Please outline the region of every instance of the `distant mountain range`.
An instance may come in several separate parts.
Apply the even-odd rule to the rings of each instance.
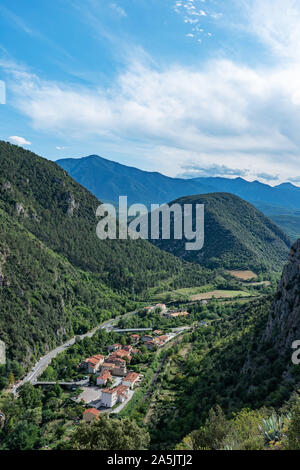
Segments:
[[[95,155],[82,158],[70,158],[58,160],[57,163],[69,173],[75,180],[86,188],[102,201],[116,203],[120,195],[128,195],[128,203],[143,203],[149,207],[151,203],[165,203],[184,196],[217,192],[229,192],[238,196],[251,203],[278,224],[293,239],[300,237],[300,188],[290,183],[284,183],[274,187],[257,181],[249,182],[241,178],[232,179],[219,177],[205,177],[189,179],[167,177],[157,172],[149,172],[117,163]]]

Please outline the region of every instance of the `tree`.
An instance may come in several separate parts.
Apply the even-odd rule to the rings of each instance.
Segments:
[[[98,420],[91,424],[84,423],[79,426],[71,438],[69,442],[61,445],[64,449],[81,450],[143,450],[147,449],[150,440],[149,435],[146,431],[138,426],[135,421],[133,421],[127,418],[121,420],[108,418],[106,415],[101,415]]]
[[[34,448],[38,440],[38,436],[39,430],[37,426],[33,424],[30,424],[26,422],[19,422],[14,430],[8,437],[7,441],[7,445],[8,449],[13,450],[30,450]]]
[[[287,441],[285,447],[286,449],[291,450],[300,450],[300,399],[293,408],[291,413],[291,417],[290,424],[289,424],[287,432],[286,431]]]
[[[25,408],[31,408],[41,407],[42,405],[42,391],[29,383],[26,383],[20,387],[19,394]]]
[[[14,374],[11,372],[10,371],[9,378],[9,386],[12,386],[14,384],[15,380]]]
[[[177,449],[209,450],[218,450],[223,448],[224,441],[226,437],[231,429],[231,423],[227,421],[225,416],[222,410],[218,404],[215,409],[211,409],[209,413],[209,417],[206,421],[205,425],[198,430],[191,433],[177,446]]]

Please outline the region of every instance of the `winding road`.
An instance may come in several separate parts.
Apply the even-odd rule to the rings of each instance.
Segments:
[[[48,366],[51,362],[56,356],[67,348],[74,344],[78,336],[82,339],[86,337],[91,337],[100,329],[108,329],[121,317],[117,317],[99,325],[86,333],[82,335],[78,335],[73,337],[69,340],[51,351],[44,356],[40,358],[38,362],[34,365],[30,371],[22,380],[15,384],[11,388],[11,393],[17,395],[18,388],[28,382],[32,383],[36,382],[38,378]],[[124,315],[136,313],[137,312],[130,312]]]
[[[104,329],[113,330],[114,323],[118,321],[121,317],[123,318],[130,315],[136,314],[139,311],[137,310],[114,318],[104,322],[94,328],[86,333],[82,335],[78,335],[73,337],[63,344],[52,350],[48,353],[39,359],[39,360],[22,380],[12,386],[10,390],[13,395],[17,396],[18,388],[28,382],[32,384],[36,383],[38,378],[44,371],[55,357],[60,353],[75,343],[77,337],[83,339],[87,337],[91,338],[99,329]],[[174,331],[176,331],[176,336],[185,329],[188,327],[174,328]],[[134,329],[126,330],[114,329],[114,331],[134,331]],[[141,328],[140,331],[145,330],[149,330],[146,328]]]

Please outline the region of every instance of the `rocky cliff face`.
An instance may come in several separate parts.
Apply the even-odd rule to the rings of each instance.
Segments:
[[[0,365],[6,364],[6,351],[5,344],[4,342],[0,340]]]
[[[292,247],[290,251],[289,263],[285,266],[277,292],[275,299],[273,302],[266,329],[263,336],[263,340],[271,343],[280,356],[292,351],[291,347],[294,340],[300,340],[300,238]]]

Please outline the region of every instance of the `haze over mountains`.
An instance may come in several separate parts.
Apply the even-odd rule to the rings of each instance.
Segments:
[[[188,179],[168,177],[157,172],[149,172],[108,160],[96,155],[92,155],[84,158],[70,158],[58,160],[57,163],[67,171],[74,179],[85,187],[101,200],[105,202],[117,203],[120,195],[128,195],[128,203],[143,203],[149,207],[152,202],[162,204],[186,195],[203,194],[217,192],[230,192],[250,202],[267,215],[294,239],[300,236],[300,188],[290,183],[284,183],[274,187],[257,181],[249,182],[241,178],[232,179],[219,177],[204,177]]]

